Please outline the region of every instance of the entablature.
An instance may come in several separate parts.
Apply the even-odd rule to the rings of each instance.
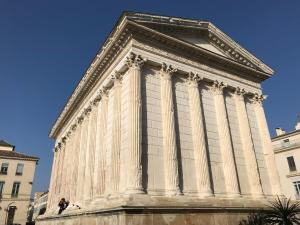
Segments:
[[[231,92],[237,93],[247,98],[251,99],[251,103],[257,104],[261,104],[265,98],[261,93],[259,89],[257,89],[258,92],[251,91],[251,89],[245,90],[243,85],[242,88],[238,85],[229,84],[225,83],[223,79],[214,79],[217,77],[208,76],[192,68],[180,68],[175,64],[166,63],[157,58],[153,60],[137,54],[130,51],[126,56],[124,60],[118,65],[119,70],[114,71],[108,78],[107,80],[100,85],[98,90],[87,100],[85,105],[82,106],[80,111],[76,112],[75,116],[77,116],[75,120],[73,116],[73,118],[64,129],[64,134],[60,135],[62,137],[57,142],[55,149],[56,152],[63,147],[67,140],[76,129],[77,124],[81,123],[92,110],[97,106],[98,102],[102,100],[103,95],[107,95],[110,90],[114,85],[116,79],[120,79],[120,81],[131,65],[127,61],[133,61],[136,59],[144,64],[147,64],[153,67],[155,67],[159,70],[160,68],[167,72],[171,69],[175,75],[183,76],[186,82],[190,82],[191,78],[191,74],[193,74],[193,77],[198,77],[197,82],[204,82],[208,85],[215,87],[213,85],[222,86],[222,90],[225,89]]]
[[[65,106],[51,129],[49,136],[52,138],[56,138],[62,127],[69,121],[72,116],[74,111],[84,102],[87,97],[98,83],[105,78],[104,74],[113,69],[113,65],[117,63],[117,59],[127,51],[132,40],[143,40],[143,42],[148,39],[150,43],[163,46],[170,52],[174,51],[178,54],[182,55],[181,59],[186,59],[191,61],[202,62],[202,66],[206,66],[208,68],[215,68],[247,76],[249,80],[253,80],[258,83],[267,78],[274,72],[271,69],[262,71],[260,69],[249,66],[245,60],[245,64],[234,61],[205,49],[164,34],[131,20],[125,13],[120,19],[118,23],[110,34],[107,40],[97,54],[77,86],[69,98]],[[220,32],[217,28],[206,22],[200,23],[203,28],[209,28],[216,33]],[[182,24],[190,23],[194,24],[195,20],[178,20],[178,18],[172,20]],[[223,39],[227,37],[222,34]],[[254,55],[252,60],[256,59]],[[210,37],[214,39],[214,35]],[[237,53],[237,45],[235,51]],[[243,51],[242,47],[239,51]]]

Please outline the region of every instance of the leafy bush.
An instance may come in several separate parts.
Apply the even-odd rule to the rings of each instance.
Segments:
[[[253,213],[249,215],[245,221],[245,219],[240,222],[239,225],[266,225],[266,215],[262,213]]]

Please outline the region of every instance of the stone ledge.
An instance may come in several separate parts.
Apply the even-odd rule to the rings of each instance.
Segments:
[[[229,207],[225,208],[211,207],[212,208],[187,207],[183,208],[179,207],[124,207],[126,206],[117,208],[104,210],[98,210],[70,215],[56,215],[37,219],[37,225],[112,225],[182,225],[186,224],[193,225],[238,225],[241,220],[246,217],[250,213],[263,209],[260,208],[239,208]]]
[[[104,198],[90,203],[90,204],[83,208],[75,210],[65,211],[60,215],[54,214],[46,214],[38,219],[41,221],[46,220],[58,219],[91,215],[106,215],[127,214],[159,214],[206,213],[247,213],[259,210],[264,210],[268,202],[268,198],[256,199],[247,199],[242,197],[234,199],[217,199],[213,197],[202,199],[191,197],[182,196],[170,197],[163,197],[143,195],[130,195],[126,196],[120,196],[120,198],[114,198],[110,199]]]

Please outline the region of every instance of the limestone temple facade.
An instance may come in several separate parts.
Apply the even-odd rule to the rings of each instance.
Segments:
[[[238,224],[239,220],[251,211],[264,207],[267,200],[281,194],[279,179],[275,164],[271,141],[262,103],[265,98],[262,94],[261,82],[273,75],[273,71],[212,24],[208,22],[180,18],[137,13],[123,13],[104,45],[98,53],[69,99],[50,132],[50,137],[56,140],[46,215],[39,218],[38,224],[93,224],[97,225],[128,224],[211,224],[215,225]],[[70,205],[61,215],[57,215],[57,203],[63,197],[70,201]]]

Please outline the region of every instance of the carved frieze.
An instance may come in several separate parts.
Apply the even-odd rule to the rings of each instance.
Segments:
[[[108,93],[111,87],[102,87],[98,92],[94,98],[90,101],[88,106],[83,111],[81,117],[77,118],[74,124],[81,123],[84,118],[89,115],[91,111],[101,100],[104,96],[108,97]],[[143,65],[148,61],[142,56],[134,53],[130,53],[125,62],[128,69],[134,67],[139,67]],[[255,103],[256,102],[261,104],[265,97],[261,95],[253,93],[247,92],[242,88],[238,87],[231,87],[231,89],[234,89],[234,93],[242,98],[247,95],[251,96],[251,102]],[[206,83],[213,82],[211,86],[210,85],[210,90],[215,94],[223,94],[224,88],[229,87],[224,82],[216,80],[212,80],[205,78]],[[179,69],[171,65],[165,64],[167,63],[162,63],[160,73],[163,79],[171,79],[172,75],[174,75]],[[197,85],[201,80],[205,80],[203,76],[191,71],[187,73],[186,81],[188,85]],[[111,79],[114,85],[121,85],[124,76],[124,72],[115,71],[111,77]],[[72,126],[71,124],[70,129],[72,133]],[[184,69],[180,69],[181,72]]]
[[[201,73],[203,77],[208,79],[212,75],[210,74],[215,74],[219,76],[227,78],[233,81],[237,81],[238,82],[246,85],[255,88],[255,89],[260,88],[259,84],[250,80],[245,79],[237,76],[234,76],[224,71],[218,70],[202,63],[199,63],[184,57],[168,52],[162,49],[147,45],[136,40],[135,39],[134,46],[147,52],[149,52],[159,56],[168,58],[178,62],[180,62],[186,65],[189,65],[193,67],[201,69]],[[150,61],[150,57],[146,60]]]
[[[200,48],[192,48],[183,42],[170,37],[166,37],[158,32],[155,34],[149,30],[142,29],[143,25],[138,27],[136,24],[129,21],[124,20],[116,27],[94,59],[63,109],[63,111],[57,119],[50,133],[50,137],[56,137],[63,126],[71,117],[74,110],[83,98],[88,95],[88,94],[107,69],[114,61],[133,37],[136,40],[140,39],[143,35],[151,38],[158,43],[167,45],[171,48],[184,51],[190,49],[191,53],[195,56],[197,55],[211,60],[213,58],[215,63],[222,61],[222,66],[228,68],[227,59],[219,58],[217,61],[218,56]],[[233,57],[240,63],[245,65],[245,67],[240,67],[238,63],[234,64],[229,59],[228,63],[234,67],[239,67],[242,72],[248,76],[246,67],[253,68],[253,69],[247,71],[260,79],[265,79],[267,73],[272,73],[273,71],[232,40],[210,23],[197,21],[192,22],[192,25],[198,27],[206,24],[204,29],[208,29],[209,37],[213,43]],[[142,66],[143,60],[138,56],[134,56],[132,53],[127,60],[127,66]],[[184,57],[177,56],[173,58],[174,54],[167,53],[173,59],[177,60],[179,62],[190,62],[192,61]],[[175,21],[180,21],[181,27],[189,24],[180,18],[173,18],[167,22],[171,24]],[[154,49],[156,54],[166,53],[166,52],[161,49]],[[150,18],[153,16],[149,15],[140,15],[135,17],[135,19],[141,17],[139,16]],[[206,65],[200,65],[208,71],[213,69]],[[243,83],[251,82],[244,78]],[[149,46],[142,45],[144,48]],[[199,68],[200,64],[196,63]],[[253,81],[251,85],[257,85],[253,83]]]

